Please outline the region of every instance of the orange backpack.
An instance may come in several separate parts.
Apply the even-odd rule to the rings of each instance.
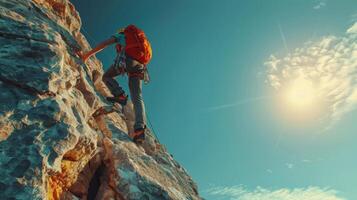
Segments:
[[[126,27],[124,31],[126,44],[125,49],[126,54],[133,58],[134,59],[145,65],[148,64],[152,57],[152,51],[151,46],[144,32],[138,28],[134,25],[130,25]]]

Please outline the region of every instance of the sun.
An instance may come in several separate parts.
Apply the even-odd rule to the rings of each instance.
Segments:
[[[321,96],[321,92],[319,87],[314,80],[300,76],[285,82],[284,86],[279,91],[277,95],[277,106],[279,113],[283,118],[283,119],[291,122],[295,125],[302,126],[307,126],[312,125],[322,119],[325,111],[326,111],[325,102]]]
[[[286,89],[284,96],[284,98],[285,102],[290,109],[297,111],[307,111],[313,109],[318,103],[318,92],[316,88],[314,87],[313,82],[302,77],[301,77],[294,80],[290,83]]]

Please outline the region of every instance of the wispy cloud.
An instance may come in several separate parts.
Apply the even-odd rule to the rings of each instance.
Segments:
[[[261,187],[257,187],[256,189],[250,190],[240,184],[239,186],[221,187],[213,187],[207,190],[206,193],[211,196],[217,199],[244,200],[345,200],[345,198],[338,196],[338,192],[334,190],[327,188],[312,187],[290,189],[286,188],[282,188],[274,190]]]
[[[279,30],[282,40],[283,43],[286,51],[288,51],[288,46],[287,42],[286,37],[281,26],[280,22],[278,22],[278,26]]]
[[[207,111],[210,112],[219,110],[224,109],[230,108],[242,105],[249,103],[251,103],[257,101],[266,100],[264,99],[272,98],[268,96],[260,96],[262,97],[258,97],[243,99],[233,103],[227,104],[225,104],[214,106],[207,108],[206,112]]]
[[[335,121],[341,118],[345,114],[356,108],[357,102],[357,22],[349,28],[343,36],[326,36],[316,41],[310,41],[285,56],[280,58],[273,54],[265,64],[267,67],[267,80],[270,85],[278,91],[283,90],[291,80],[301,77],[310,81],[317,87],[318,95],[324,102],[326,109],[325,116],[320,116],[325,119],[331,119]]]
[[[325,0],[319,0],[321,1],[317,1],[315,5],[314,4],[313,9],[318,10],[326,6],[327,4]]]
[[[287,168],[291,169],[294,168],[294,164],[290,163],[287,163],[285,164]]]
[[[350,18],[351,22],[353,22],[357,21],[357,13],[353,13],[355,14],[352,14]]]

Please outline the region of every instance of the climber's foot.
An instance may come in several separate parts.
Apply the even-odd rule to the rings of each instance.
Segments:
[[[118,103],[123,106],[125,106],[127,104],[128,96],[124,94],[123,94],[121,95],[120,95],[116,97],[106,97],[106,99],[110,102],[114,103]]]
[[[144,142],[145,138],[145,129],[141,128],[142,129],[138,129],[134,131],[134,132],[129,135],[133,140],[134,142],[138,144],[142,144]]]

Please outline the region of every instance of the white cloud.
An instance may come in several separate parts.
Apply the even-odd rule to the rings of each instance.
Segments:
[[[285,164],[287,168],[291,169],[294,168],[294,164],[290,163],[287,163]]]
[[[351,22],[353,22],[357,21],[357,13],[355,13],[351,15],[350,18]]]
[[[356,34],[357,32],[357,23],[354,24],[354,25],[350,27],[347,31],[347,34]]]
[[[240,186],[222,187],[212,187],[206,191],[209,195],[213,197],[222,199],[222,198],[226,199],[235,200],[346,200],[345,198],[338,196],[338,192],[334,190],[327,188],[312,187],[302,188],[298,188],[292,189],[284,188],[273,190],[265,188],[259,187],[253,190],[249,190],[243,186],[239,185]]]
[[[341,118],[345,114],[356,108],[357,102],[357,23],[348,28],[343,36],[326,36],[316,41],[308,42],[301,47],[288,54],[284,57],[280,57],[272,55],[265,64],[267,68],[267,82],[278,91],[284,89],[289,81],[293,80],[299,77],[309,80],[317,87],[318,95],[324,102],[326,113],[320,118],[335,121]]]
[[[327,5],[325,0],[321,0],[317,2],[313,7],[313,9],[317,10],[321,9],[321,8],[326,6]]]

